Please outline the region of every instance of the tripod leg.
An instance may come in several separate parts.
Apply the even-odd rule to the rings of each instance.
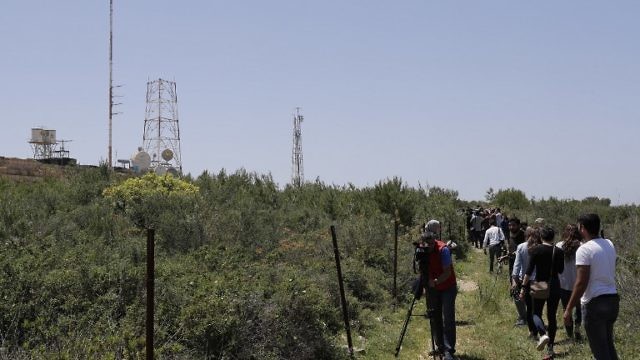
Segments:
[[[412,310],[414,306],[417,299],[415,296],[408,311],[407,316],[404,322],[399,339],[398,343],[396,347],[395,357],[398,357],[405,334],[408,327],[409,322],[412,315]]]

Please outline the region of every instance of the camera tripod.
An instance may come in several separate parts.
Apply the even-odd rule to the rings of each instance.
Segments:
[[[420,299],[423,288],[420,280],[418,280],[418,285],[419,289],[414,290],[414,297],[407,313],[407,316],[404,322],[396,348],[395,357],[398,357],[402,344],[405,335],[411,318],[413,316],[417,316],[424,317],[429,319],[430,330],[431,344],[431,350],[428,356],[432,356],[434,360],[439,360],[443,359],[443,354],[439,351],[435,349],[435,343],[432,319],[434,315],[434,310],[428,308],[427,296],[425,296],[425,300],[427,305],[427,311],[423,314],[412,314],[416,302]]]

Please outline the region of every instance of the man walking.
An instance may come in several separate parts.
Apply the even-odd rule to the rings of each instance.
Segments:
[[[474,247],[478,248],[482,248],[481,236],[482,228],[483,218],[476,209],[473,214],[470,220],[470,229],[472,236],[472,240]]]
[[[493,273],[494,260],[498,254],[499,255],[504,243],[505,238],[504,234],[500,228],[496,226],[496,217],[492,215],[489,220],[490,227],[485,233],[484,239],[485,255],[486,253],[486,248],[489,247],[489,260],[490,262],[489,267],[490,273]]]
[[[518,297],[519,291],[518,285],[520,284],[523,275],[521,278],[518,270],[518,276],[514,276],[514,268],[516,257],[516,252],[520,244],[524,243],[525,239],[525,235],[520,227],[521,223],[519,219],[513,216],[509,221],[509,231],[510,235],[507,240],[507,249],[509,257],[509,272],[510,276],[509,279],[515,306],[518,314],[518,318],[516,322],[518,326],[526,325],[527,316],[525,303]],[[523,267],[522,263],[523,259],[520,259],[519,267]],[[526,265],[523,266],[526,270]]]
[[[585,242],[577,249],[576,258],[577,275],[572,294],[563,316],[565,325],[572,325],[572,308],[577,305],[579,299],[582,306],[583,321],[591,350],[595,360],[618,360],[613,338],[613,326],[618,316],[620,300],[617,291],[615,280],[616,251],[611,240],[600,238],[600,217],[596,214],[587,214],[578,217],[578,228]]]
[[[508,228],[510,236],[507,237],[507,249],[509,256],[509,274],[512,274],[515,260],[515,253],[518,246],[525,241],[525,236],[524,232],[521,228],[521,223],[519,219],[513,216],[508,222]]]

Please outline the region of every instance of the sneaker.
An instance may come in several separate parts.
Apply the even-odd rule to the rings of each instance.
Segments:
[[[545,346],[549,343],[550,339],[548,335],[545,334],[540,337],[537,345],[536,348],[539,351],[543,350]]]
[[[523,326],[527,325],[525,320],[519,319],[518,319],[515,324],[515,326]]]

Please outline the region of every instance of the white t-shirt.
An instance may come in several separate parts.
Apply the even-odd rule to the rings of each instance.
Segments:
[[[606,294],[616,294],[617,292],[615,281],[616,252],[612,242],[608,239],[597,238],[589,241],[581,245],[576,252],[576,266],[585,265],[590,266],[590,270],[589,281],[586,290],[581,299],[581,304],[585,305],[592,299],[598,296]]]

